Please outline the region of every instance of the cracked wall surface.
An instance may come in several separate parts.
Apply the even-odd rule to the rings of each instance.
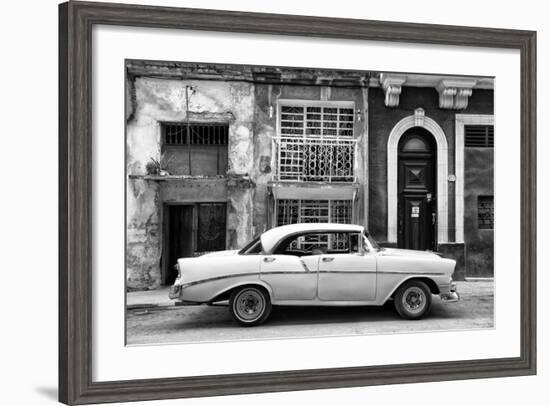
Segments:
[[[252,85],[244,82],[192,81],[143,77],[136,77],[126,88],[134,89],[135,101],[126,107],[133,110],[127,116],[126,152],[127,186],[127,289],[156,288],[162,281],[162,257],[163,253],[162,216],[164,203],[193,202],[218,202],[223,199],[228,205],[227,228],[227,246],[232,249],[243,245],[251,238],[252,230],[251,219],[253,191],[248,180],[243,185],[237,182],[235,186],[226,188],[226,182],[210,178],[190,177],[176,181],[161,181],[147,178],[146,165],[152,158],[161,162],[161,122],[183,122],[187,121],[186,86],[191,86],[194,91],[189,98],[189,122],[223,121],[229,124],[228,157],[228,173],[231,179],[248,179],[254,164],[250,157],[254,156],[253,118],[254,110],[254,93]]]

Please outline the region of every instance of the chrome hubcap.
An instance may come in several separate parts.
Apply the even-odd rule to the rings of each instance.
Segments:
[[[407,310],[413,313],[417,313],[422,311],[426,304],[426,298],[423,290],[417,287],[410,287],[404,292],[402,302],[403,300],[403,304]]]
[[[236,312],[240,318],[247,321],[251,321],[257,319],[262,313],[264,309],[265,305],[264,298],[258,291],[254,290],[246,290],[238,295],[235,301],[235,308]]]

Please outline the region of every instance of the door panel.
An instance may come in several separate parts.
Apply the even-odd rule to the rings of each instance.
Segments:
[[[374,255],[366,253],[367,254],[328,254],[322,255],[319,264],[319,278],[318,295],[321,300],[330,301],[367,301],[374,300],[376,295],[376,259]]]
[[[260,278],[269,284],[272,288],[275,300],[311,300],[315,298],[317,289],[317,264],[319,259],[319,255],[305,257],[301,258],[297,256],[289,255],[262,255],[261,266],[261,273]]]
[[[226,203],[202,203],[198,205],[197,249],[196,247],[196,252],[208,252],[224,250],[226,246]]]
[[[424,129],[414,128],[404,134],[399,145],[398,178],[398,247],[403,248],[420,250],[435,249],[436,244],[435,237],[436,218],[435,189],[435,167],[436,161],[434,140],[432,135]]]
[[[433,244],[435,213],[433,202],[428,201],[426,194],[403,193],[401,197],[401,233],[401,240],[400,247],[410,249],[420,250],[433,249]]]

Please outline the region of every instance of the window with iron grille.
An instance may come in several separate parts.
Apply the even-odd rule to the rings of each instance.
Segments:
[[[478,229],[494,229],[494,200],[493,196],[478,196]]]
[[[494,148],[494,127],[491,125],[467,125],[464,127],[465,135],[465,147],[484,148]]]
[[[227,123],[165,123],[161,124],[162,132],[162,165],[169,173],[178,175],[213,176],[225,174],[227,169],[229,128]]]
[[[286,104],[280,106],[279,129],[279,134],[276,138],[278,165],[277,175],[279,180],[346,182],[354,181],[354,161],[355,147],[357,141],[354,137],[354,111],[353,104],[345,103],[341,106],[327,105],[296,105]]]

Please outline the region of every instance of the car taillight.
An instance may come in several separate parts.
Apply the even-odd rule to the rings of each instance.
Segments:
[[[181,276],[181,270],[178,263],[177,262],[174,266],[174,268],[177,272],[177,278],[180,278]]]

